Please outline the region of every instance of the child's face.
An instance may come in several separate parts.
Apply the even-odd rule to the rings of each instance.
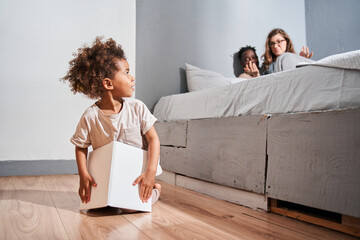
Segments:
[[[120,59],[122,60],[117,60],[117,63],[118,71],[115,72],[114,77],[110,80],[112,80],[114,88],[113,91],[113,95],[117,97],[131,97],[135,88],[135,78],[131,75],[129,73],[129,66],[128,62],[124,59]]]
[[[241,57],[241,61],[240,62],[242,67],[245,68],[247,64],[251,62],[257,65],[258,65],[258,61],[257,57],[255,53],[252,49],[249,49],[242,53]]]

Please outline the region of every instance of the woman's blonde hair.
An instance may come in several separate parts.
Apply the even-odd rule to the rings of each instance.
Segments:
[[[262,71],[264,72],[268,70],[271,63],[275,61],[277,57],[272,53],[270,43],[270,39],[274,36],[278,34],[281,34],[284,38],[286,41],[287,45],[285,53],[286,52],[288,52],[295,53],[293,44],[289,36],[283,29],[277,28],[269,32],[268,36],[267,37],[265,45],[265,53],[260,57],[263,59],[263,63],[261,67]]]

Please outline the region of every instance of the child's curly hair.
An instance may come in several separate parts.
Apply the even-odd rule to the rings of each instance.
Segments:
[[[97,36],[91,47],[84,46],[78,49],[78,52],[73,54],[74,58],[69,62],[70,68],[66,76],[60,79],[65,82],[68,81],[73,93],[81,92],[91,98],[96,99],[101,97],[104,90],[102,83],[104,78],[112,78],[114,73],[119,69],[116,65],[117,60],[126,59],[125,54],[121,46],[116,44],[116,42],[110,37],[106,42],[102,42],[102,37]]]

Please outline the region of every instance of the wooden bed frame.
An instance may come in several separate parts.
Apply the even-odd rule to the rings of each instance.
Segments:
[[[154,125],[160,137],[161,147],[161,166],[165,170],[160,179],[187,188],[256,209],[269,210],[269,199],[277,199],[358,218],[360,217],[360,109],[290,114],[258,115],[167,122],[158,122]]]

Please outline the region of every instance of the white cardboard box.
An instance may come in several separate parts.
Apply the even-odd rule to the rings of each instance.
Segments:
[[[97,187],[92,187],[90,203],[80,203],[80,209],[91,209],[109,206],[134,210],[149,212],[151,212],[151,198],[147,203],[143,203],[140,199],[139,194],[139,185],[133,186],[132,184],[137,177],[146,170],[147,162],[147,151],[119,142],[114,141],[89,153],[88,162],[88,171],[97,183]],[[161,167],[158,165],[157,175],[161,174]]]

